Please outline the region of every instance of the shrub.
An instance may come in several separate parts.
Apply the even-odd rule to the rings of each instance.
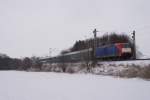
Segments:
[[[142,68],[141,68],[140,72],[138,76],[142,78],[149,79],[150,79],[150,65],[147,66]]]

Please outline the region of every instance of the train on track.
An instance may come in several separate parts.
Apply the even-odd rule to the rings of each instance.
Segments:
[[[133,52],[131,44],[127,43],[113,43],[115,44],[111,44],[98,47],[94,48],[91,48],[83,50],[72,52],[64,54],[62,54],[58,56],[52,57],[41,59],[41,61],[47,61],[53,63],[60,63],[65,62],[63,63],[73,62],[88,61],[92,61],[93,59],[100,60],[124,60],[131,59],[133,54]]]

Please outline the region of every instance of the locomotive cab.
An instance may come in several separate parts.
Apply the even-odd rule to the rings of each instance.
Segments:
[[[131,47],[129,43],[117,43],[116,45],[118,49],[120,54],[119,54],[121,58],[126,59],[128,59],[132,57],[132,51]]]

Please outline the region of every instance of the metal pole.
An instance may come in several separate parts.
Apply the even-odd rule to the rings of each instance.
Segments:
[[[135,29],[132,34],[133,35],[132,39],[133,37],[133,44],[134,48],[133,55],[133,59],[136,59],[136,47],[135,34]]]
[[[96,63],[96,53],[97,41],[97,32],[98,32],[95,28],[93,32],[94,36],[94,42],[93,55],[94,60]]]

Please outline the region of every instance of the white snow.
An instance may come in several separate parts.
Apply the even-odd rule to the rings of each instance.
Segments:
[[[42,72],[31,72],[11,71],[0,71],[0,100],[149,100],[150,98],[150,81],[135,78],[133,79],[126,79],[107,76],[94,75],[88,74],[66,74],[62,73]]]

